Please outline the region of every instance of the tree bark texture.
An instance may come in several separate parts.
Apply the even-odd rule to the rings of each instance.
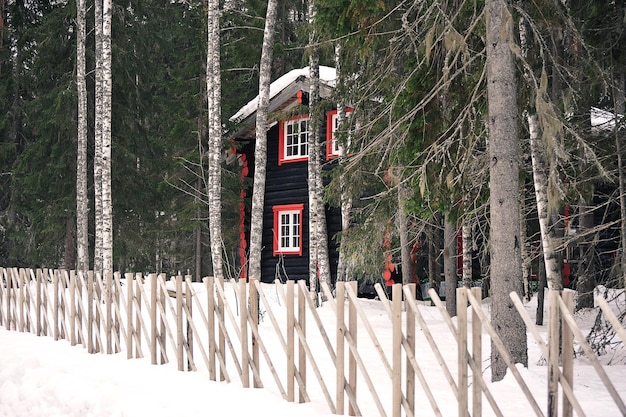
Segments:
[[[509,45],[514,41],[512,28],[513,18],[509,10],[510,1],[498,0],[487,0],[485,4],[486,28],[486,58],[487,80],[490,175],[489,185],[490,193],[490,233],[492,324],[508,350],[513,361],[527,366],[528,361],[527,352],[526,330],[523,321],[517,313],[509,296],[512,291],[522,294],[522,280],[519,223],[519,137],[517,119],[517,96],[514,57]],[[492,343],[491,363],[492,381],[499,381],[505,376],[507,367],[500,354]]]
[[[76,67],[78,106],[77,112],[78,116],[77,125],[77,162],[76,185],[76,222],[77,258],[76,269],[86,274],[89,268],[89,243],[88,228],[89,202],[87,180],[88,171],[87,156],[87,99],[86,76],[86,7],[85,0],[77,0],[77,56]]]
[[[444,221],[444,244],[443,255],[445,284],[446,309],[449,315],[452,317],[456,316],[456,291],[458,278],[456,269],[457,251],[457,232],[456,225],[449,220],[449,215],[446,215]]]
[[[111,166],[112,148],[111,121],[112,66],[111,37],[112,9],[112,4],[111,0],[103,0],[102,5],[102,85],[103,92],[102,97],[102,220],[102,271],[104,274],[113,272],[113,249],[112,188],[111,184],[112,176]]]
[[[546,271],[547,284],[549,289],[562,290],[562,282],[559,258],[557,251],[557,240],[554,234],[554,226],[550,221],[551,217],[550,214],[548,198],[548,170],[547,153],[545,145],[543,141],[539,120],[537,115],[533,113],[529,113],[527,119],[530,136],[530,143],[533,172],[533,177],[540,230],[542,247]]]
[[[209,193],[208,191],[210,241],[213,271],[213,276],[217,279],[223,279],[222,251],[221,200],[221,154],[222,150],[221,117],[220,37],[219,32],[220,28],[219,21],[220,17],[218,0],[210,0],[208,4],[207,35],[207,87],[209,139],[208,148],[209,157],[208,174]]]
[[[259,90],[259,101],[257,109],[256,118],[255,165],[251,214],[249,269],[249,279],[261,279],[261,256],[262,244],[263,212],[265,197],[266,169],[267,157],[267,141],[269,93],[273,47],[274,30],[276,23],[277,0],[268,0],[260,67]]]

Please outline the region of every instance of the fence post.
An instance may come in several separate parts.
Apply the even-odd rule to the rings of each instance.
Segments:
[[[572,330],[563,317],[562,324],[562,357],[563,375],[570,387],[573,387],[573,349],[573,334]],[[573,314],[574,310],[574,304],[573,291],[566,289],[563,293],[563,300],[567,308],[569,313]],[[564,391],[562,394],[562,399],[563,403],[562,412],[563,417],[573,417],[573,407]]]
[[[405,304],[406,320],[405,326],[406,332],[406,338],[408,349],[407,356],[415,357],[416,341],[416,323],[415,316],[407,304]],[[415,411],[415,397],[416,381],[415,370],[411,364],[407,359],[406,366],[406,381],[405,394],[410,413],[414,415]],[[417,287],[415,283],[405,285],[412,300],[416,300],[416,295]]]
[[[41,316],[42,316],[41,310],[42,304],[41,283],[43,279],[42,276],[43,274],[41,269],[36,269],[35,291],[36,297],[35,295],[36,328],[36,332],[37,336],[42,336],[44,333]],[[16,269],[16,276],[17,286],[20,286],[21,275]],[[18,318],[21,318],[21,308],[17,311],[18,315]]]
[[[25,326],[25,319],[26,315],[24,309],[25,290],[25,286],[27,282],[25,276],[23,268],[20,267],[18,277],[18,303],[19,307],[18,309],[19,313],[18,318],[18,327],[20,332],[24,332]]]
[[[260,375],[261,365],[259,349],[259,341],[255,335],[258,333],[259,315],[259,296],[258,291],[253,282],[249,282],[250,315],[252,315],[251,326],[253,326],[251,338],[252,356],[252,361],[259,373],[259,379],[254,378],[254,388],[259,388],[263,387],[262,381],[260,379]]]
[[[559,295],[559,291],[550,289],[549,292],[549,309],[548,348],[548,382],[547,386],[548,392],[548,417],[557,417],[558,413],[558,388],[559,362],[560,332]]]
[[[343,415],[345,411],[345,353],[345,282],[339,280],[336,284],[336,322],[337,324],[336,333],[336,406],[337,414]]]
[[[208,335],[209,357],[209,377],[211,381],[216,381],[216,350],[215,327],[215,298],[214,277],[206,277],[202,280],[205,282],[207,289],[207,301]]]
[[[59,338],[59,322],[58,318],[59,314],[59,281],[58,277],[59,271],[57,270],[51,271],[52,273],[53,297],[53,303],[52,307],[53,313],[53,337],[56,342]]]
[[[107,354],[113,354],[112,341],[112,309],[111,307],[113,286],[112,283],[112,275],[111,271],[106,271],[105,283],[105,300],[106,306],[105,313],[106,311],[105,324],[106,344]]]
[[[141,273],[135,273],[135,283],[134,296],[136,300],[137,304],[136,310],[134,315],[135,317],[135,324],[134,329],[136,336],[137,340],[135,348],[135,357],[140,358],[143,356],[141,348],[142,332],[141,318],[142,294],[140,285],[143,278]]]
[[[8,328],[5,322],[5,316],[3,308],[4,308],[6,289],[4,288],[8,288],[8,282],[6,278],[6,269],[0,266],[0,325],[4,325]]]
[[[478,367],[482,362],[482,328],[480,319],[478,313],[475,311],[476,307],[472,307],[472,355],[474,362]],[[479,372],[473,371],[472,376],[472,380],[473,412],[472,417],[482,417],[482,395],[481,382],[482,376]],[[482,287],[473,287],[471,290],[472,294],[476,300],[481,301],[482,297]]]
[[[127,345],[126,347],[127,359],[133,358],[133,336],[134,332],[133,325],[133,300],[134,296],[133,275],[132,273],[126,273],[125,276],[126,280],[127,292]]]
[[[295,398],[295,388],[294,384],[295,376],[294,349],[294,321],[295,317],[294,304],[294,280],[287,280],[286,302],[287,312],[287,401],[294,402]]]
[[[154,274],[149,274],[150,286],[150,321],[151,325],[150,332],[150,348],[151,364],[156,366],[157,362],[157,309],[156,305],[157,295],[157,287],[156,274],[152,273]]]
[[[356,399],[357,394],[357,363],[355,355],[349,349],[348,356],[348,362],[349,384]],[[348,330],[354,342],[356,351],[357,343],[357,310],[353,303],[349,301],[348,306]],[[349,281],[346,285],[350,286],[353,292],[357,293],[358,289],[358,285],[357,281]],[[357,408],[350,402],[349,409],[349,415],[353,416],[357,414]]]
[[[400,417],[401,413],[402,395],[401,378],[402,372],[401,368],[402,360],[401,354],[402,336],[402,284],[394,284],[392,288],[392,372],[392,417]]]
[[[468,404],[468,373],[467,369],[468,365],[467,350],[467,332],[468,328],[467,317],[467,310],[468,302],[467,289],[463,287],[456,289],[457,297],[457,322],[458,344],[458,416],[467,416]]]
[[[305,340],[301,340],[299,335],[299,347],[298,356],[299,362],[298,371],[305,386],[300,386],[299,393],[299,402],[304,404],[306,395],[306,352],[304,346]],[[298,322],[303,334],[306,335],[306,303],[304,290],[298,285]]]
[[[176,300],[176,318],[177,340],[177,362],[179,371],[184,371],[184,348],[183,325],[183,317],[182,313],[183,309],[182,302],[182,276],[178,275],[175,278]]]
[[[239,302],[240,320],[241,348],[242,374],[241,376],[243,388],[249,388],[250,384],[250,368],[248,344],[247,313],[247,287],[245,279],[239,279],[238,284]]]

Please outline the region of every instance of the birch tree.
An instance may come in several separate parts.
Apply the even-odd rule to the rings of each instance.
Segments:
[[[509,293],[514,291],[522,295],[522,280],[519,221],[519,137],[517,121],[517,93],[514,57],[510,46],[513,41],[513,19],[510,9],[511,0],[486,0],[485,5],[486,31],[486,61],[488,106],[490,178],[489,182],[490,196],[490,227],[492,323],[509,352],[514,363],[528,364],[526,330],[523,321],[511,305]],[[492,342],[491,356],[492,381],[500,381],[506,373],[507,365]]]
[[[324,282],[330,284],[330,272],[326,218],[323,197],[323,184],[321,164],[321,120],[323,116],[320,105],[319,80],[319,48],[315,29],[313,25],[315,17],[315,5],[313,0],[309,0],[308,6],[309,20],[311,31],[309,35],[309,71],[310,89],[309,96],[310,118],[310,130],[308,140],[308,148],[309,152],[307,170],[309,201],[309,280],[311,293],[315,294],[318,290],[318,272],[320,284]]]
[[[267,143],[269,92],[273,49],[274,29],[276,24],[277,0],[268,0],[262,50],[259,71],[259,96],[256,117],[255,163],[251,216],[249,268],[249,279],[261,279],[261,263],[263,216],[265,193],[267,154]]]
[[[102,0],[96,0],[94,3],[94,16],[95,26],[94,30],[95,42],[95,85],[94,90],[95,104],[94,127],[94,214],[95,220],[94,225],[95,229],[94,248],[94,271],[102,271],[103,263],[103,228],[102,217],[103,213],[102,188],[102,181],[103,159],[102,155],[103,103],[103,56],[102,52],[103,38],[103,21]]]
[[[350,225],[351,212],[352,206],[352,200],[347,189],[346,175],[343,171],[343,167],[346,162],[346,155],[347,141],[344,136],[346,121],[346,109],[344,97],[340,95],[337,105],[337,123],[336,140],[340,141],[339,153],[338,160],[340,172],[339,184],[340,190],[340,201],[342,233],[346,233]],[[340,244],[338,258],[337,274],[336,281],[348,281],[350,278],[350,273],[346,259],[346,245]],[[337,84],[341,85],[343,77],[343,73],[341,67],[341,44],[337,43],[335,47],[335,65],[337,77]]]
[[[101,220],[102,226],[102,270],[103,274],[113,273],[113,241],[112,204],[111,181],[112,177],[111,166],[112,148],[111,125],[111,104],[112,82],[112,62],[111,39],[112,9],[112,0],[102,0],[102,64],[101,68],[102,74],[102,162],[102,216]]]
[[[81,272],[86,273],[89,268],[88,231],[88,204],[87,175],[87,101],[86,78],[86,9],[85,0],[77,0],[77,49],[76,76],[78,99],[77,144],[76,202],[77,252],[77,262],[76,269]]]
[[[209,124],[209,139],[208,150],[209,154],[208,181],[209,220],[211,252],[214,276],[219,279],[223,278],[222,255],[221,199],[221,144],[222,140],[221,129],[221,99],[220,54],[219,19],[219,0],[210,0],[208,4],[207,51],[207,88]]]

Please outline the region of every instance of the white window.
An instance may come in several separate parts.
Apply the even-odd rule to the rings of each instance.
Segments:
[[[308,115],[304,115],[281,122],[279,132],[279,163],[302,161],[307,159],[308,155],[309,120]]]
[[[326,147],[327,159],[331,159],[340,155],[342,148],[336,136],[336,133],[338,129],[338,114],[335,109],[327,114],[327,143]],[[351,115],[352,109],[348,108],[346,111],[345,116],[346,118]]]
[[[302,215],[304,204],[291,204],[289,205],[273,206],[274,216],[274,243],[273,248],[274,255],[283,254],[293,254],[302,255]]]

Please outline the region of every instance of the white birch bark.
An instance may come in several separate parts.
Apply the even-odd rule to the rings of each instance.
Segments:
[[[615,86],[613,90],[614,96],[614,106],[615,128],[614,132],[618,166],[618,179],[620,195],[619,201],[620,203],[620,239],[621,247],[620,256],[621,276],[618,285],[622,288],[626,288],[626,183],[622,140],[624,139],[624,125],[623,121],[619,120],[619,115],[624,115],[626,107],[625,89],[626,87],[626,76],[622,67],[620,68],[615,79]]]
[[[514,57],[510,45],[515,40],[512,32],[513,20],[510,10],[510,0],[486,0],[485,5],[486,31],[486,57],[490,177],[489,183],[490,197],[490,231],[492,323],[509,352],[514,363],[528,364],[526,330],[523,321],[511,306],[509,295],[513,290],[522,296],[522,281],[519,221],[519,138],[517,119],[517,92]],[[496,348],[492,343],[491,352],[492,381],[498,381],[505,377],[507,366]]]
[[[208,5],[207,74],[207,90],[209,123],[209,141],[208,145],[209,161],[208,174],[209,190],[208,194],[209,208],[209,218],[210,242],[214,277],[219,279],[223,278],[222,254],[221,200],[221,145],[222,141],[221,128],[221,86],[220,69],[219,0],[210,0]]]
[[[346,233],[350,225],[352,205],[352,201],[347,188],[346,176],[342,169],[339,180],[340,182],[341,217],[342,233]],[[345,245],[340,242],[338,258],[337,274],[336,281],[346,281],[351,280],[350,273],[347,262]],[[337,105],[337,134],[344,131],[346,119],[346,107],[341,97]],[[335,64],[338,83],[340,83],[342,78],[341,63],[340,54],[341,50],[341,46],[338,42],[335,47]],[[339,147],[339,152],[338,163],[340,167],[346,163],[346,145]]]
[[[95,93],[94,160],[94,214],[95,220],[94,259],[94,271],[102,271],[103,257],[102,198],[102,130],[103,104],[103,86],[102,67],[103,63],[102,58],[103,24],[102,4],[100,0],[96,0],[94,5],[95,33]]]
[[[256,120],[255,165],[251,214],[249,269],[249,279],[261,279],[261,263],[263,216],[265,194],[267,151],[267,141],[269,92],[271,73],[271,67],[273,51],[274,30],[276,24],[277,0],[268,0],[260,67],[259,90],[259,102],[257,107]]]
[[[556,249],[556,239],[554,235],[548,198],[549,176],[549,170],[548,155],[544,138],[542,134],[538,115],[533,108],[527,108],[527,120],[530,138],[530,146],[533,175],[533,179],[540,231],[541,242],[546,272],[547,285],[549,289],[562,290],[561,270]],[[519,26],[521,51],[525,55],[528,49],[525,19],[520,19]],[[535,94],[543,94],[539,91]],[[529,78],[526,72],[525,77]]]
[[[309,106],[310,110],[308,144],[307,181],[308,185],[309,233],[309,289],[312,294],[316,294],[318,290],[318,269],[319,265],[318,258],[320,245],[319,238],[319,214],[320,210],[316,193],[318,168],[319,162],[319,125],[318,116],[316,110],[319,99],[319,70],[318,61],[315,56],[315,52],[310,51],[309,62],[309,66],[310,70],[309,75],[310,88],[309,93]],[[309,13],[313,4],[310,0]]]
[[[111,130],[111,102],[112,80],[111,32],[112,10],[112,4],[111,0],[103,0],[102,7],[102,87],[103,91],[102,98],[102,220],[102,264],[103,278],[108,273],[113,273],[113,243],[112,204],[111,181],[112,177],[111,166],[111,149],[112,145]]]
[[[77,143],[77,167],[76,186],[77,204],[76,211],[77,243],[77,271],[86,273],[89,268],[88,229],[88,220],[87,155],[87,102],[86,79],[86,9],[85,0],[77,0],[77,94],[78,98]]]
[[[556,245],[551,232],[550,217],[548,199],[548,164],[546,158],[546,151],[541,132],[537,115],[529,113],[527,116],[530,138],[531,157],[533,170],[533,177],[540,230],[542,248],[546,272],[547,284],[549,289],[562,290],[562,281],[558,259],[558,255],[555,249]]]

